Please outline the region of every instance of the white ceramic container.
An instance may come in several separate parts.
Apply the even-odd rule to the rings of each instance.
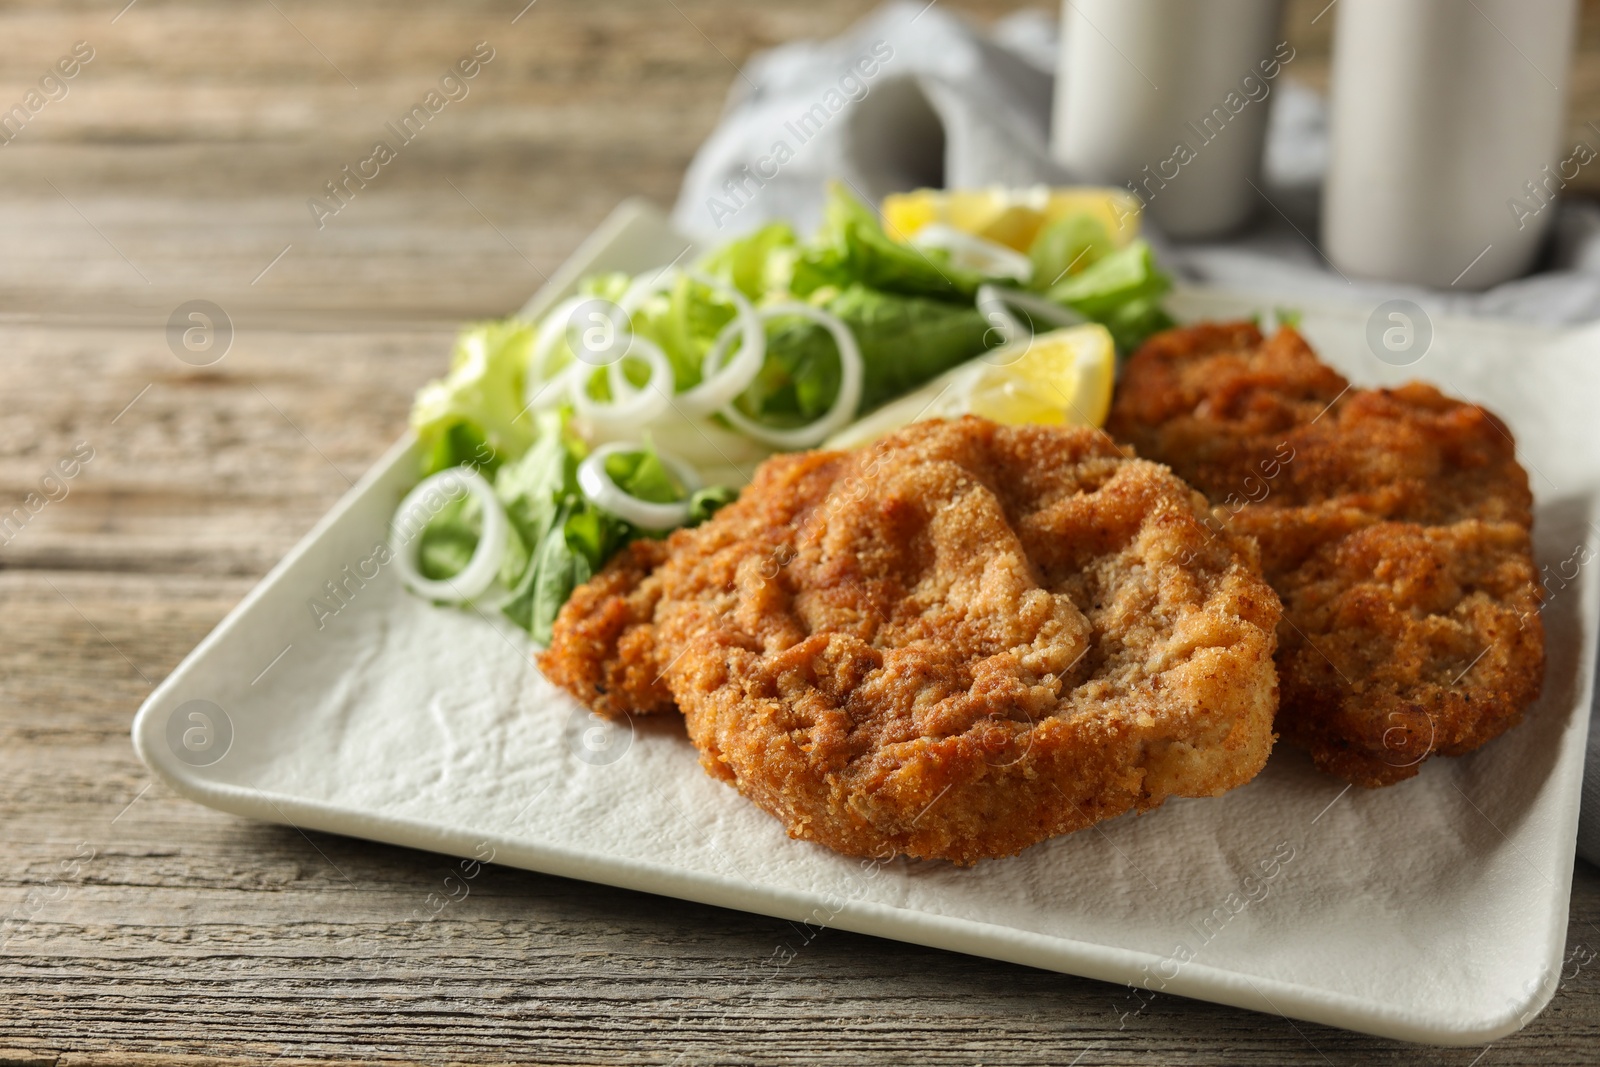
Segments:
[[[1147,215],[1168,235],[1180,238],[1213,237],[1235,230],[1263,205],[1258,188],[1268,106],[1278,78],[1292,66],[1294,50],[1279,34],[1280,0],[1065,0],[1062,11],[1062,38],[1053,117],[1052,152],[1079,179],[1125,186],[1144,202]]]
[[[1482,289],[1527,271],[1554,215],[1553,198],[1587,166],[1599,166],[1600,135],[1566,145],[1561,140],[1577,0],[1339,0],[1331,81],[1331,153],[1323,201],[1322,250],[1345,274],[1428,286]]]

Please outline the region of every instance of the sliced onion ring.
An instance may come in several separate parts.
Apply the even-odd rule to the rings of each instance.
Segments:
[[[1009,277],[1025,282],[1032,277],[1033,262],[1026,256],[1009,247],[941,223],[933,223],[922,227],[911,238],[911,243],[924,248],[938,248],[951,252],[951,261],[954,266],[977,271],[993,276]]]
[[[509,524],[502,506],[488,482],[476,472],[463,467],[454,467],[426,478],[408,493],[397,509],[391,524],[390,542],[395,565],[405,585],[417,594],[430,600],[452,603],[466,603],[485,593],[498,577],[509,531]],[[478,498],[482,514],[482,532],[472,556],[464,568],[452,577],[436,580],[425,578],[418,563],[421,530],[437,513],[441,505],[430,505],[430,498],[438,494],[455,501],[465,492]]]
[[[525,375],[524,402],[529,410],[540,410],[567,400],[576,362],[546,378],[545,367],[559,340],[564,336],[570,314],[586,299],[580,296],[573,296],[561,302],[548,312],[538,328]]]
[[[690,278],[703,285],[721,291],[736,308],[736,316],[721,331],[703,361],[701,382],[678,397],[677,404],[685,413],[696,416],[709,414],[725,406],[746,390],[758,375],[764,363],[766,335],[761,316],[734,284],[692,273]],[[733,359],[724,367],[722,362],[736,333],[741,337],[741,344]]]
[[[825,327],[835,339],[841,366],[840,386],[833,404],[824,416],[811,424],[790,429],[780,429],[764,425],[747,417],[731,401],[718,412],[733,426],[749,436],[780,449],[795,450],[814,446],[854,419],[863,389],[863,363],[858,344],[847,325],[839,317],[803,303],[784,303],[761,308],[758,314],[763,321],[790,315],[809,319]]]
[[[587,386],[590,375],[582,373],[571,375],[569,394],[575,413],[601,433],[610,433],[631,427],[635,431],[662,415],[671,405],[675,386],[672,368],[664,352],[653,342],[637,334],[631,334],[625,356],[607,367],[613,399],[609,402],[598,401],[589,396]],[[622,370],[624,361],[630,357],[643,359],[650,366],[650,376],[642,386],[634,387]]]
[[[649,276],[641,274],[633,280],[618,301],[618,306],[629,315],[636,313],[646,300],[654,294],[672,286],[678,278],[679,272],[675,267],[669,266]]]
[[[1032,294],[990,284],[979,285],[976,295],[976,306],[986,321],[1001,332],[1003,343],[1010,343],[1029,336],[1031,332],[1023,321],[1012,313],[1011,307],[1020,308],[1034,317],[1052,323],[1058,327],[1077,325],[1087,321],[1084,317],[1069,309]]]
[[[668,467],[684,486],[687,494],[685,499],[669,503],[660,503],[642,500],[627,493],[618,486],[605,469],[606,458],[619,453],[642,451],[642,446],[636,442],[617,441],[600,446],[579,465],[577,476],[580,489],[589,500],[601,508],[644,530],[661,531],[684,525],[690,517],[690,496],[702,486],[694,467],[656,449],[656,456]]]
[[[630,315],[634,314],[652,294],[673,286],[681,276],[721,294],[736,308],[736,315],[719,334],[702,363],[702,382],[674,398],[677,409],[691,416],[709,415],[729,403],[747,388],[759,373],[765,358],[765,332],[755,308],[739,289],[730,282],[700,273],[669,269],[650,277],[641,276],[632,283],[619,302],[619,306]],[[724,368],[722,362],[737,333],[743,339],[735,356]]]

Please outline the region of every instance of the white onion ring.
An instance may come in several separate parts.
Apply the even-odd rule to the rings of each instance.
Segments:
[[[608,366],[608,378],[613,396],[611,402],[598,402],[588,395],[587,385],[591,375],[580,373],[571,375],[569,393],[575,414],[604,434],[631,427],[635,431],[661,416],[671,406],[674,389],[674,376],[669,360],[659,346],[643,336],[631,333],[625,355]],[[642,386],[634,387],[623,372],[623,362],[629,357],[641,358],[650,366],[650,377]]]
[[[863,388],[863,362],[857,342],[846,324],[836,316],[804,303],[785,303],[761,308],[758,314],[762,320],[791,315],[809,319],[825,327],[835,339],[841,366],[841,381],[835,401],[824,416],[811,424],[791,429],[781,429],[765,426],[747,417],[731,401],[718,412],[732,425],[749,436],[780,449],[793,450],[812,447],[854,419]]]
[[[952,265],[966,269],[979,271],[990,276],[1009,277],[1025,283],[1031,278],[1033,271],[1032,261],[1014,249],[941,223],[932,223],[921,228],[911,237],[911,243],[923,248],[937,248],[950,252]]]
[[[647,298],[675,284],[679,273],[675,267],[669,266],[650,276],[640,275],[633,280],[618,301],[618,306],[630,316],[637,312]]]
[[[755,308],[739,289],[730,282],[696,272],[669,269],[649,278],[641,276],[632,283],[618,304],[631,317],[648,297],[675,284],[680,275],[723,295],[735,306],[736,316],[721,331],[702,362],[702,382],[674,398],[676,405],[683,413],[693,416],[708,415],[726,405],[746,389],[759,373],[765,358],[765,332]],[[734,359],[723,368],[722,361],[736,331],[742,335],[742,343]]]
[[[1013,306],[1029,312],[1032,316],[1052,322],[1059,327],[1078,325],[1088,320],[1070,309],[1031,294],[990,284],[979,285],[976,295],[976,306],[987,322],[1002,333],[1002,342],[1008,344],[1031,334],[1026,325],[1010,311]]]
[[[774,452],[773,448],[709,418],[692,418],[675,409],[664,415],[648,427],[652,443],[658,450],[665,451],[693,466],[705,485],[722,485],[737,489],[749,483],[756,468]],[[638,439],[640,432],[636,426],[632,432],[607,435],[591,434],[588,439],[592,448],[613,441]]]
[[[571,312],[584,302],[585,298],[574,295],[556,305],[546,316],[538,328],[525,375],[524,401],[528,410],[539,410],[558,404],[567,397],[576,362],[546,379],[545,366],[559,339],[564,335]]]
[[[462,467],[455,467],[435,474],[423,480],[405,496],[391,521],[390,540],[394,563],[405,585],[415,593],[429,600],[464,604],[483,594],[494,582],[500,570],[509,532],[509,523],[502,506],[488,482],[475,471]],[[482,514],[482,532],[472,556],[464,568],[452,577],[435,580],[426,578],[419,569],[420,531],[437,513],[437,508],[430,512],[427,498],[434,492],[443,492],[453,501],[461,489],[479,498]]]
[[[685,525],[690,516],[690,497],[702,486],[698,474],[692,466],[658,450],[655,455],[683,482],[687,495],[680,501],[661,503],[642,500],[627,493],[618,486],[605,469],[606,458],[619,453],[641,451],[643,447],[635,442],[615,441],[597,448],[578,466],[577,479],[581,490],[593,504],[641,529],[658,532]]]
[[[702,362],[702,382],[677,397],[678,406],[689,415],[707,415],[725,406],[746,390],[759,374],[765,359],[766,335],[761,316],[736,286],[712,278],[691,274],[691,278],[699,283],[723,292],[736,309],[736,316],[721,331]],[[722,361],[736,329],[742,336],[742,342],[733,359],[723,368]]]

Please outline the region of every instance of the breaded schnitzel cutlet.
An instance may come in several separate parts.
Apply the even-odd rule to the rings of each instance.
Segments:
[[[1285,327],[1266,340],[1250,322],[1197,325],[1156,335],[1134,354],[1122,375],[1107,430],[1146,457],[1168,464],[1216,504],[1213,526],[1257,538],[1267,577],[1285,604],[1277,655],[1282,693],[1277,728],[1287,740],[1307,749],[1318,767],[1358,784],[1378,787],[1412,776],[1426,757],[1470,752],[1515,724],[1540,691],[1545,661],[1539,585],[1531,553],[1531,493],[1508,430],[1493,414],[1419,383],[1378,390],[1357,389],[1318,358],[1298,333]]]
[[[1252,779],[1268,757],[1277,695],[1272,657],[1279,606],[1246,539],[1205,529],[1206,501],[1161,465],[1126,457],[1098,430],[1003,426],[970,417],[915,425],[856,452],[811,452],[771,458],[740,497],[702,526],[633,545],[567,602],[540,665],[547,678],[607,716],[681,709],[705,767],[782,821],[790,833],[852,855],[936,857],[970,865],[1174,796],[1214,796]]]

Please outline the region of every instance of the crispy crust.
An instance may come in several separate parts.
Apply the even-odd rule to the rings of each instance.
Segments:
[[[1204,324],[1159,334],[1134,354],[1123,374],[1107,430],[1145,456],[1168,464],[1216,504],[1212,526],[1252,536],[1260,543],[1265,573],[1285,604],[1277,654],[1283,701],[1276,728],[1325,770],[1365,786],[1388,785],[1413,775],[1426,757],[1468,753],[1515,724],[1540,691],[1545,663],[1539,587],[1531,552],[1531,493],[1508,430],[1495,415],[1417,382],[1386,390],[1354,389],[1289,328],[1266,340],[1250,322]]]
[[[540,665],[549,678],[608,715],[664,710],[661,693],[634,680],[657,676],[683,712],[704,766],[781,820],[792,834],[853,855],[908,854],[970,864],[1176,796],[1214,795],[1247,782],[1266,761],[1277,700],[1272,637],[1280,609],[1246,540],[1205,530],[1205,501],[1160,465],[1128,458],[1097,431],[1042,427],[1006,428],[969,417],[954,423],[921,423],[857,453],[814,452],[771,459],[738,501],[701,527],[672,535],[659,558],[643,550],[619,560],[568,603]]]
[[[612,718],[674,710],[674,701],[662,678],[662,666],[656,659],[649,626],[660,592],[660,582],[645,581],[654,569],[668,557],[668,546],[656,540],[634,540],[590,581],[577,587],[562,610],[549,647],[538,659],[544,673],[598,713]]]

